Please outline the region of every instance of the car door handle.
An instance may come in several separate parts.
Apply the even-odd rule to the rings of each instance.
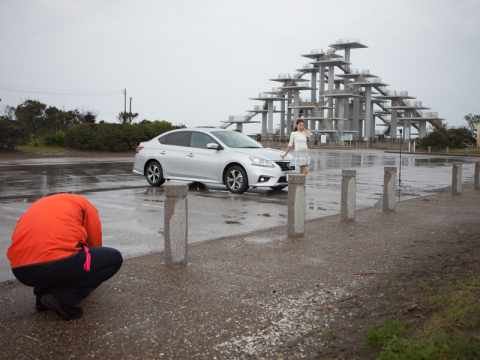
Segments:
[[[160,151],[159,154],[165,155],[167,153],[164,151]]]
[[[191,153],[186,156],[190,157],[194,157],[193,153]]]

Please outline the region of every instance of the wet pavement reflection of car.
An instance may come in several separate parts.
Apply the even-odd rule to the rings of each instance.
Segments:
[[[289,165],[291,158],[290,154],[282,158],[283,151],[266,148],[251,138],[238,132],[218,129],[178,129],[163,134],[147,142],[140,143],[136,153],[133,172],[145,176],[149,184],[153,186],[158,186],[163,184],[165,180],[176,180],[200,183],[224,184],[231,193],[244,193],[248,188],[267,187],[274,189],[282,189],[288,186],[287,175],[299,172]]]

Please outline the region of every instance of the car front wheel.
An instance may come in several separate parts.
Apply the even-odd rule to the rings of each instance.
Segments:
[[[227,171],[225,175],[225,183],[229,191],[233,193],[241,193],[245,192],[248,188],[248,179],[245,171],[242,167],[238,166],[231,166]]]
[[[146,176],[145,174],[148,183],[153,186],[158,186],[162,185],[165,181],[164,177],[163,179],[163,174],[162,169],[160,165],[157,161],[152,161],[147,165]]]

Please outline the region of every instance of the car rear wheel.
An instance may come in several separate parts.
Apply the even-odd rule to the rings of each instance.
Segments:
[[[245,192],[248,188],[248,179],[245,171],[242,167],[238,166],[231,166],[227,171],[225,175],[225,183],[229,191],[233,193],[241,193]]]
[[[147,165],[146,176],[145,174],[148,183],[153,186],[158,186],[162,185],[165,181],[163,177],[163,173],[162,169],[160,165],[157,161],[152,161]]]

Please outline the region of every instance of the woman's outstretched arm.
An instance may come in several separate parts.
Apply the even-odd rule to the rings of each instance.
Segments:
[[[283,158],[286,156],[291,148],[291,146],[289,145],[286,150],[285,154],[281,155],[279,155]]]

